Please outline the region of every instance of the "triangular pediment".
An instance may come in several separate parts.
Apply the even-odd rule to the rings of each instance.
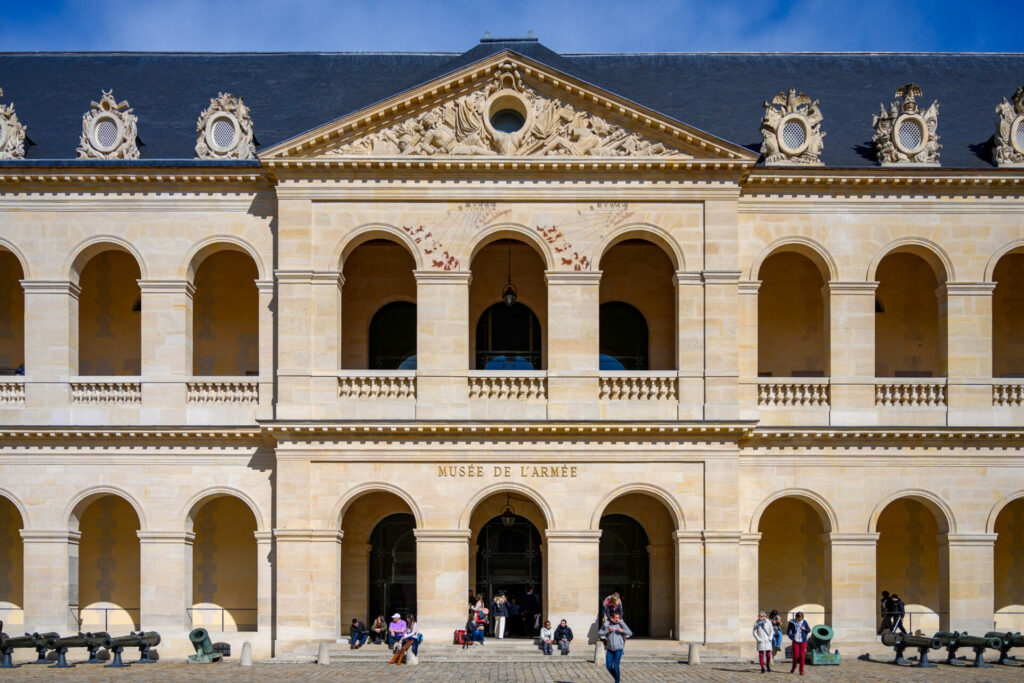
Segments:
[[[669,118],[513,52],[504,51],[445,76],[264,150],[259,156],[267,161],[304,160],[365,160],[371,158],[441,159],[460,158],[590,159],[595,160],[631,159],[754,163],[758,157],[754,152]]]

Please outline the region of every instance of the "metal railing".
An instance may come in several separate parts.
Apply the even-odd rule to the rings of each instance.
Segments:
[[[80,630],[85,623],[99,623],[96,621],[87,621],[83,615],[87,612],[97,613],[102,612],[103,624],[103,631],[109,632],[110,617],[110,613],[116,613],[121,612],[126,613],[132,622],[130,626],[132,630],[139,628],[141,612],[140,608],[110,607],[89,607],[87,608],[80,608],[77,615],[72,614],[77,620],[77,622]]]
[[[946,612],[923,611],[905,611],[903,618],[901,623],[908,633],[914,634],[913,620],[915,613],[919,618],[919,623],[925,617],[935,618],[941,622],[942,617],[946,615]],[[894,627],[899,616],[897,613],[892,613],[888,616],[892,617]],[[877,614],[879,626],[884,615],[880,610]],[[890,630],[894,630],[893,626]]]
[[[258,619],[258,608],[237,608],[215,607],[192,607],[186,609],[189,622],[194,624],[195,620],[195,613],[219,613],[220,628],[220,632],[224,632],[226,624],[226,613],[252,613],[252,621],[241,622],[233,617],[231,620],[238,632],[249,632],[258,630],[257,617]],[[201,626],[207,626],[205,615],[201,621]]]
[[[1024,620],[1024,611],[1001,611],[994,614],[993,623],[993,631],[1013,630],[1014,631],[1019,629],[1019,627],[1016,628],[1012,627],[1001,627],[998,625],[1001,618],[1008,617],[1015,617],[1019,616],[1023,622]]]

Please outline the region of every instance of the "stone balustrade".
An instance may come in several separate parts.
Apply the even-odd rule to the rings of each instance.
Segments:
[[[241,377],[220,377],[215,379],[194,380],[187,382],[187,395],[189,403],[208,404],[257,404],[259,399],[259,387],[257,378]]]
[[[601,400],[622,401],[676,401],[678,380],[675,371],[622,372],[618,371],[608,371],[600,373],[600,392],[599,396]]]
[[[1009,382],[1005,381],[994,381],[992,388],[992,402],[994,407],[1020,407],[1024,406],[1024,380],[1018,380]]]
[[[946,378],[882,378],[876,379],[875,388],[875,406],[904,408],[909,407],[943,407],[947,406]]]
[[[830,403],[829,378],[774,378],[770,381],[758,381],[758,406],[770,408],[775,407],[785,408],[804,407],[828,407]]]
[[[469,376],[469,399],[498,400],[513,400],[517,401],[540,400],[547,400],[547,384],[546,371],[472,371]]]
[[[10,378],[0,381],[0,405],[13,405],[25,403],[25,393],[24,378],[20,377],[16,379]]]
[[[416,376],[414,370],[390,370],[382,371],[358,370],[356,371],[340,371],[338,375],[338,396],[343,399],[416,399]]]
[[[139,404],[142,400],[142,384],[139,378],[110,377],[106,378],[75,379],[70,382],[72,403],[79,403],[96,404],[100,403]]]

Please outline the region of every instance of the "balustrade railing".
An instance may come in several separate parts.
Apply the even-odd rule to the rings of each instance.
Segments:
[[[992,401],[994,407],[1019,407],[1024,406],[1024,380],[1019,380],[1015,382],[998,381],[994,379],[992,389]]]
[[[365,371],[340,372],[338,376],[338,389],[340,398],[349,399],[416,399],[416,378],[414,370]]]
[[[125,403],[130,404],[141,403],[142,395],[142,386],[139,380],[102,379],[80,380],[71,380],[71,397],[73,403]]]
[[[253,378],[224,378],[187,381],[187,394],[189,403],[209,404],[215,403],[254,404],[258,402],[259,396],[259,388],[258,381]]]
[[[828,407],[830,403],[830,390],[828,378],[815,379],[799,378],[788,379],[778,378],[770,381],[758,381],[758,405],[764,407]]]
[[[186,609],[189,621],[193,627],[203,627],[210,631],[226,632],[229,625],[237,632],[249,632],[258,630],[257,622],[258,608],[233,608],[211,607],[191,607]],[[244,616],[246,620],[242,621],[238,618]]]
[[[472,371],[469,376],[469,399],[500,400],[516,400],[520,401],[535,400],[547,400],[547,380],[545,371]]]
[[[946,391],[946,378],[915,378],[911,380],[900,378],[887,379],[881,380],[876,379],[875,390],[875,405],[886,407],[943,407],[947,406]]]
[[[23,378],[16,381],[6,380],[0,381],[0,405],[20,404],[25,402],[25,388]]]
[[[599,396],[601,400],[677,401],[677,386],[678,380],[675,372],[634,372],[609,371],[600,373],[600,383]]]

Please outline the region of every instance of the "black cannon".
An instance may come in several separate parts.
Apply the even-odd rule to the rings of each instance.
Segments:
[[[8,637],[4,634],[0,634],[0,655],[2,655],[2,662],[0,662],[0,668],[14,668],[12,661],[13,650],[21,648],[34,648],[37,652],[37,659],[29,664],[47,664],[46,653],[48,648],[47,641],[52,638],[60,638],[58,633],[49,632],[44,634],[34,633],[16,637]]]
[[[137,663],[150,663],[156,660],[150,657],[149,649],[154,648],[162,642],[159,633],[153,631],[149,632],[138,631],[126,636],[105,639],[103,646],[113,654],[113,662],[105,668],[118,668],[130,666],[122,662],[122,653],[125,647],[138,647],[140,651],[140,658]]]
[[[57,653],[57,663],[49,668],[69,668],[74,665],[69,665],[66,660],[66,654],[69,648],[76,648],[83,647],[89,650],[89,660],[85,663],[99,663],[98,651],[103,644],[110,636],[105,631],[97,633],[79,633],[78,635],[61,638],[52,638],[47,641],[47,647]]]
[[[992,666],[984,662],[984,650],[990,648],[999,650],[1002,641],[996,637],[986,637],[972,636],[965,632],[940,632],[935,633],[935,637],[948,651],[947,663],[952,665],[957,662],[956,651],[960,648],[973,648],[975,655],[974,662],[970,666],[977,668],[987,668]]]
[[[996,663],[1000,664],[1014,666],[1016,665],[1016,658],[1008,654],[1010,649],[1016,647],[1024,647],[1024,637],[1021,633],[1007,632],[1003,633],[995,632],[989,632],[985,634],[985,638],[996,638],[1000,640],[1000,656]]]
[[[928,661],[928,651],[940,648],[941,644],[937,638],[933,638],[899,633],[885,632],[882,636],[882,643],[887,646],[895,648],[895,658],[892,664],[905,665],[910,663],[903,656],[903,652],[909,647],[917,648],[919,656],[917,667],[932,667],[936,666]]]

